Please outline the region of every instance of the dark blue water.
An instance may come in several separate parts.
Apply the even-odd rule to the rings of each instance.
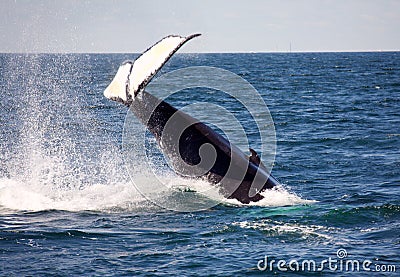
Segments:
[[[172,275],[218,276],[269,275],[273,272],[283,275],[322,275],[316,270],[298,269],[289,261],[315,260],[318,269],[323,260],[336,259],[336,268],[322,267],[323,274],[353,274],[342,265],[347,261],[360,261],[360,273],[395,275],[400,268],[400,52],[383,53],[225,54],[180,54],[171,59],[161,73],[189,66],[211,66],[223,68],[241,76],[255,87],[269,107],[276,129],[277,149],[273,173],[284,185],[283,191],[275,192],[263,205],[245,206],[223,203],[203,211],[182,213],[163,209],[145,199],[135,188],[127,175],[122,156],[122,137],[126,108],[103,97],[103,92],[124,60],[134,58],[129,55],[22,55],[0,54],[0,139],[0,275],[25,275],[168,276]],[[247,111],[237,102],[217,93],[179,93],[169,99],[170,103],[180,107],[200,100],[224,106],[242,121],[251,121]],[[253,149],[259,147],[259,135],[251,132],[250,122],[246,131]],[[169,182],[190,187],[191,183],[169,174]],[[257,264],[264,265],[264,258],[277,261],[264,271],[258,269]],[[196,192],[188,189],[189,199],[196,200]],[[168,201],[176,201],[183,193],[169,196]],[[336,255],[339,249],[346,250],[346,257]],[[286,264],[278,269],[277,260],[286,260]],[[212,111],[204,110],[204,116],[215,117]],[[364,270],[361,264],[366,260],[371,261]]]

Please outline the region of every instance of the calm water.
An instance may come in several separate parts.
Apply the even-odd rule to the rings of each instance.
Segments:
[[[163,73],[183,67],[201,65],[220,67],[238,74],[254,86],[267,104],[275,123],[277,142],[277,151],[273,173],[285,186],[278,191],[268,192],[266,201],[256,207],[224,203],[200,212],[181,213],[162,209],[148,201],[137,191],[127,176],[122,157],[122,141],[123,125],[127,110],[124,106],[105,99],[102,94],[122,61],[134,58],[129,55],[0,55],[0,138],[0,275],[99,275],[160,276],[164,275],[229,276],[287,274],[275,265],[260,272],[256,265],[261,260],[286,260],[282,270],[292,271],[289,261],[315,260],[318,268],[324,259],[337,259],[336,270],[324,266],[323,273],[344,275],[348,272],[338,262],[371,260],[370,271],[400,269],[400,52],[387,53],[232,54],[179,54],[163,68]],[[216,92],[203,92],[198,93],[181,92],[168,100],[172,104],[181,107],[197,101],[206,101],[225,107],[244,123],[252,147],[258,150],[260,137],[253,132],[250,117],[238,102]],[[191,188],[192,183],[173,175],[164,175],[169,183]],[[187,193],[189,201],[196,201],[196,191],[190,190],[165,197],[172,202]],[[294,275],[322,274],[299,269]],[[205,109],[203,116],[219,117]],[[338,258],[344,249],[348,256]]]

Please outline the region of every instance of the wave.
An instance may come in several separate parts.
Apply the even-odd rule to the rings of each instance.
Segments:
[[[388,203],[380,205],[369,205],[357,207],[339,208],[330,211],[322,217],[332,225],[345,226],[363,225],[367,223],[371,224],[375,224],[378,222],[386,222],[389,220],[396,219],[400,217],[400,205]]]
[[[287,239],[294,240],[301,240],[313,238],[321,238],[330,240],[334,238],[328,233],[332,233],[332,229],[325,226],[315,225],[305,225],[297,223],[291,223],[273,220],[269,219],[265,219],[260,221],[240,221],[231,223],[233,226],[237,226],[241,228],[246,229],[260,230],[268,236],[287,236]]]
[[[26,211],[61,210],[72,211],[95,210],[110,210],[116,207],[123,208],[132,208],[132,205],[137,204],[145,200],[135,188],[132,184],[122,183],[118,183],[110,185],[100,184],[95,184],[81,188],[63,189],[57,189],[44,185],[29,185],[10,179],[4,178],[0,180],[0,204],[4,209]]]
[[[132,181],[103,184],[98,183],[81,187],[77,186],[66,188],[53,187],[42,183],[28,184],[22,181],[5,178],[0,178],[0,211],[30,211],[61,210],[74,212],[83,211],[102,211],[106,212],[137,211],[160,209],[159,206],[169,209],[182,211],[186,210],[193,211],[214,206],[218,204],[237,206],[255,206],[272,207],[310,204],[316,201],[306,200],[282,187],[272,189],[262,193],[265,198],[260,201],[245,205],[234,199],[227,199],[218,193],[218,189],[207,182],[202,180],[187,179],[176,176],[163,176],[159,178],[165,187],[152,195],[150,200],[148,193],[141,192]],[[141,182],[140,189],[147,185],[151,188],[151,184],[146,184],[147,180],[143,177],[143,180],[135,180]]]

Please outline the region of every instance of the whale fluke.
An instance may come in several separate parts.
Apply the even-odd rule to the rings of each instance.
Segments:
[[[104,92],[105,97],[129,105],[131,104],[132,100],[139,92],[143,90],[160,69],[183,44],[195,37],[200,36],[200,34],[194,34],[186,37],[182,37],[177,35],[171,35],[162,39],[149,48],[137,58],[134,62],[130,61],[127,61],[122,64],[113,80]]]

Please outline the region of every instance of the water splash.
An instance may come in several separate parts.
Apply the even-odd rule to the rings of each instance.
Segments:
[[[4,73],[3,80],[6,100],[10,108],[1,115],[7,123],[5,127],[8,131],[4,139],[8,142],[1,151],[5,157],[3,178],[0,179],[1,197],[0,205],[14,209],[32,210],[43,209],[85,209],[92,206],[89,200],[87,206],[75,203],[77,198],[71,195],[77,194],[82,196],[81,202],[86,200],[82,193],[88,193],[88,198],[102,197],[90,195],[92,188],[110,184],[116,186],[122,182],[127,182],[120,170],[122,162],[118,147],[106,131],[100,128],[101,123],[94,113],[96,109],[89,109],[84,97],[90,85],[90,64],[85,56],[71,55],[8,55],[2,65]],[[107,147],[92,142],[101,140]],[[58,201],[62,197],[64,201]]]

